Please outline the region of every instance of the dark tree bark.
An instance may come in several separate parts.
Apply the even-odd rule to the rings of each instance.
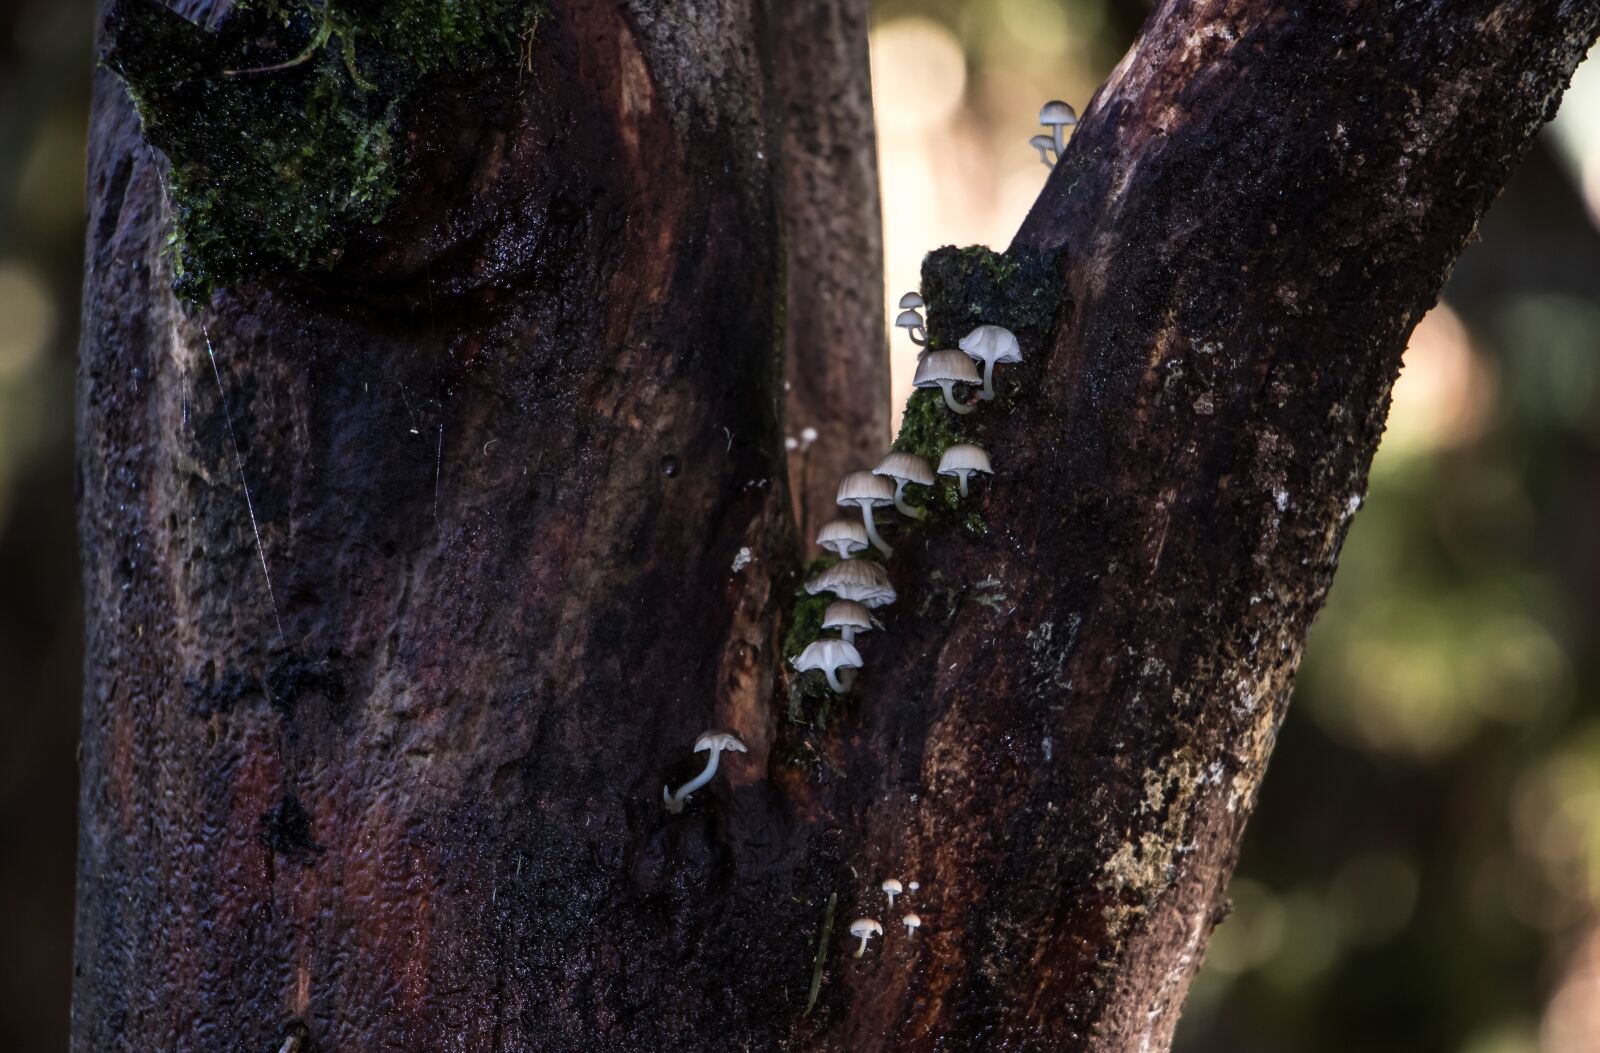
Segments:
[[[88,640],[74,1050],[505,1049],[1127,1050],[1164,1048],[1212,927],[1307,633],[1361,494],[1405,338],[1597,31],[1597,6],[1565,0],[1293,8],[1246,0],[1163,4],[1091,107],[1007,260],[936,253],[924,279],[936,341],[1017,311],[1028,362],[1009,371],[1007,396],[973,416],[998,472],[961,511],[901,537],[890,571],[899,591],[852,698],[823,730],[788,722],[780,643],[798,576],[780,421],[783,271],[781,161],[772,12],[739,0],[676,8],[559,0],[519,74],[442,80],[406,122],[417,171],[397,207],[325,274],[260,278],[187,311],[170,296],[160,169],[118,80],[98,73],[79,430]],[[854,958],[843,925],[860,913],[897,925],[876,887],[889,875],[918,880],[923,929]],[[750,746],[678,817],[661,808],[661,789],[698,769],[690,743],[706,727],[733,728]]]

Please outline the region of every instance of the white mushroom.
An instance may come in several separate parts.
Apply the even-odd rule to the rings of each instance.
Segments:
[[[908,939],[913,938],[916,929],[920,928],[922,922],[919,916],[914,913],[909,913],[903,917],[902,922],[906,927]]]
[[[866,550],[869,546],[869,540],[865,528],[860,522],[842,519],[834,519],[824,524],[817,535],[816,542],[822,548],[832,552],[842,559],[850,559],[855,554]]]
[[[957,414],[969,414],[975,407],[956,402],[953,395],[953,387],[957,382],[977,386],[981,379],[972,360],[961,350],[948,349],[929,352],[919,361],[914,377],[914,386],[921,388],[941,388],[946,405]]]
[[[889,909],[893,909],[895,898],[904,891],[902,883],[898,879],[892,878],[888,878],[883,881],[881,885],[882,891],[886,893],[888,899]]]
[[[1010,330],[996,325],[979,325],[959,341],[960,349],[975,361],[983,364],[983,387],[979,394],[982,399],[991,401],[995,396],[992,380],[994,365],[1021,363],[1023,358],[1018,340]]]
[[[925,307],[925,302],[921,296],[915,291],[904,293],[898,303],[899,308],[903,309],[908,309],[919,310]]]
[[[670,793],[667,786],[663,786],[663,799],[666,809],[673,814],[681,813],[689,796],[707,784],[717,773],[721,751],[725,750],[742,753],[747,752],[747,746],[732,733],[709,731],[702,734],[694,743],[694,752],[710,752],[706,766],[701,773],[674,793]]]
[[[852,643],[840,639],[824,638],[811,642],[792,662],[797,671],[804,672],[818,670],[824,672],[830,687],[837,694],[844,694],[849,687],[838,677],[838,670],[842,668],[859,669],[863,664],[860,653]]]
[[[806,592],[813,595],[829,591],[839,599],[852,600],[872,609],[893,603],[897,597],[886,571],[880,564],[865,559],[852,559],[837,563],[827,568],[805,584]]]
[[[905,309],[897,316],[895,326],[906,330],[912,342],[918,346],[925,346],[927,342],[925,325],[922,317],[915,309]]]
[[[914,454],[896,451],[891,451],[873,471],[874,475],[895,480],[894,505],[902,514],[914,519],[925,518],[925,510],[908,505],[904,499],[904,488],[909,483],[930,487],[936,480],[931,467],[925,459]]]
[[[873,936],[881,936],[883,932],[881,924],[873,919],[859,918],[852,922],[849,928],[850,935],[860,938],[861,942],[853,957],[859,958],[863,956],[869,941]]]
[[[887,556],[892,555],[892,549],[876,531],[873,516],[873,508],[894,504],[895,488],[890,482],[867,471],[858,471],[847,474],[840,482],[836,497],[837,504],[844,507],[857,507],[861,509],[864,527],[871,543]]]
[[[839,599],[829,604],[824,613],[822,624],[823,629],[839,629],[842,641],[853,645],[857,633],[870,631],[874,626],[870,612],[865,605],[853,600]]]
[[[993,474],[990,458],[982,448],[972,444],[954,444],[946,449],[942,456],[938,470],[938,474],[957,477],[959,481],[959,489],[962,497],[968,496],[968,478],[974,472]]]
[[[1039,116],[1039,123],[1050,129],[1055,153],[1058,160],[1063,152],[1065,144],[1065,128],[1077,124],[1077,116],[1073,107],[1063,101],[1051,100],[1042,107]]]
[[[1030,137],[1029,144],[1038,151],[1040,160],[1048,169],[1054,168],[1054,162],[1051,155],[1054,150],[1054,143],[1051,136],[1041,134]]]

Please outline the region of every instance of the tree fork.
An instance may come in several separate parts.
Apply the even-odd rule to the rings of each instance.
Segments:
[[[303,1048],[1005,1050],[1164,1048],[1213,924],[1304,641],[1362,490],[1406,337],[1597,31],[1592,2],[1409,4],[1308,11],[1250,1],[1163,4],[1090,108],[1009,255],[937,252],[924,273],[931,336],[947,346],[973,323],[1018,314],[1027,357],[973,421],[998,470],[959,511],[902,536],[889,570],[900,592],[850,701],[823,730],[786,723],[779,639],[797,580],[779,411],[780,193],[773,165],[770,12],[733,0],[676,23],[648,5],[562,0],[541,23],[525,69],[438,77],[403,125],[413,172],[381,225],[354,234],[329,271],[248,280],[189,311],[172,298],[159,167],[119,81],[97,73],[79,431],[88,639],[74,1049],[271,1050],[297,1035]],[[698,768],[690,744],[708,726],[732,728],[749,746],[674,818],[659,797]],[[900,940],[877,884],[886,876],[917,880],[918,937]],[[843,920],[879,916],[889,938],[854,960]],[[836,892],[838,925],[820,960],[814,942]]]

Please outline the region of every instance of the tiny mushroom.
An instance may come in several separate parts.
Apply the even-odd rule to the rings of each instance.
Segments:
[[[971,444],[955,444],[945,449],[938,470],[939,474],[953,476],[959,478],[959,489],[962,497],[968,496],[968,478],[974,472],[993,474],[990,458],[981,447]]]
[[[992,400],[995,396],[993,385],[993,372],[995,364],[1010,364],[1023,362],[1020,345],[1015,335],[1008,329],[993,325],[979,325],[959,341],[960,349],[975,361],[983,363],[983,387],[979,394],[981,399]]]
[[[1058,159],[1064,150],[1065,142],[1065,128],[1077,124],[1077,116],[1075,110],[1066,102],[1058,100],[1051,100],[1042,107],[1039,116],[1039,124],[1050,129],[1055,153]]]
[[[715,775],[719,765],[720,753],[725,750],[742,753],[747,752],[747,746],[734,735],[726,732],[709,731],[702,734],[694,744],[694,752],[710,752],[706,766],[699,775],[672,794],[667,786],[663,785],[663,802],[669,813],[680,814],[690,794],[705,786]]]
[[[886,893],[888,899],[889,909],[893,910],[894,899],[904,891],[902,883],[898,879],[892,878],[888,878],[883,881],[881,885],[882,891]]]
[[[914,938],[915,930],[921,926],[922,922],[919,916],[914,913],[908,913],[902,920],[906,928],[908,938]]]
[[[817,670],[824,672],[830,687],[837,694],[844,694],[849,686],[840,680],[837,672],[842,668],[859,669],[863,664],[860,653],[852,643],[840,639],[824,638],[811,642],[792,662],[797,671],[802,672]]]
[[[1031,137],[1028,144],[1038,151],[1040,160],[1048,169],[1054,167],[1054,162],[1051,155],[1054,149],[1054,141],[1050,135],[1039,134]]]
[[[849,559],[855,554],[866,550],[869,546],[869,540],[865,528],[860,522],[842,519],[835,519],[823,524],[815,541],[822,548],[832,552],[842,559]]]
[[[912,342],[918,346],[925,346],[927,342],[924,321],[920,314],[915,309],[905,309],[897,316],[895,326],[906,330]]]
[[[853,600],[839,599],[829,604],[824,613],[822,624],[823,629],[839,629],[842,641],[853,645],[856,633],[870,631],[873,627],[873,623],[869,610],[861,603]]]
[[[892,555],[892,549],[876,531],[873,516],[873,508],[894,505],[895,488],[889,481],[868,471],[857,471],[848,474],[840,481],[835,501],[842,507],[860,507],[866,533],[872,544],[887,556]]]
[[[931,467],[925,459],[914,454],[896,451],[891,451],[873,471],[874,475],[895,480],[894,505],[902,514],[914,519],[925,518],[925,510],[907,504],[904,499],[904,488],[909,483],[930,487],[936,480]]]
[[[896,593],[882,565],[868,560],[853,559],[837,563],[827,568],[804,585],[808,594],[831,592],[839,599],[858,602],[871,609],[895,603]]]
[[[930,351],[919,361],[914,377],[914,386],[921,388],[941,388],[946,405],[957,414],[968,414],[976,407],[955,402],[952,389],[957,382],[977,386],[981,379],[973,362],[963,351],[952,349]]]
[[[863,956],[869,941],[873,936],[880,936],[884,933],[881,924],[873,919],[865,918],[858,918],[850,924],[849,931],[852,936],[860,938],[861,942],[853,957],[859,958]]]
[[[925,302],[921,296],[915,291],[904,293],[898,303],[899,308],[903,309],[908,309],[919,310],[925,307]]]

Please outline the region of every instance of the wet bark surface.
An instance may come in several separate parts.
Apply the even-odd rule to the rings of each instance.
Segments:
[[[997,468],[959,514],[895,536],[897,602],[863,644],[868,669],[825,729],[788,722],[779,648],[798,566],[782,443],[780,176],[772,158],[769,12],[740,0],[708,0],[687,11],[564,0],[541,29],[530,67],[491,84],[444,81],[408,125],[416,175],[397,211],[330,272],[251,283],[190,311],[171,300],[159,166],[115,77],[97,73],[78,454],[89,623],[73,1049],[203,1050],[530,1049],[1123,1050],[1164,1048],[1213,924],[1306,634],[1361,496],[1405,338],[1595,34],[1597,7],[1573,2],[1378,5],[1316,12],[1242,1],[1163,5],[1091,107],[1016,244],[1052,261],[1062,308],[973,421]],[[691,742],[708,727],[731,728],[751,747],[673,817],[659,795],[700,769]],[[929,261],[931,335],[946,345],[981,320],[953,290],[947,253]],[[818,933],[831,895],[839,896],[817,1005],[806,1014]],[[859,960],[844,927],[864,914],[890,931]],[[891,875],[921,887],[891,913],[877,884]],[[903,904],[924,918],[915,940],[898,931]]]

